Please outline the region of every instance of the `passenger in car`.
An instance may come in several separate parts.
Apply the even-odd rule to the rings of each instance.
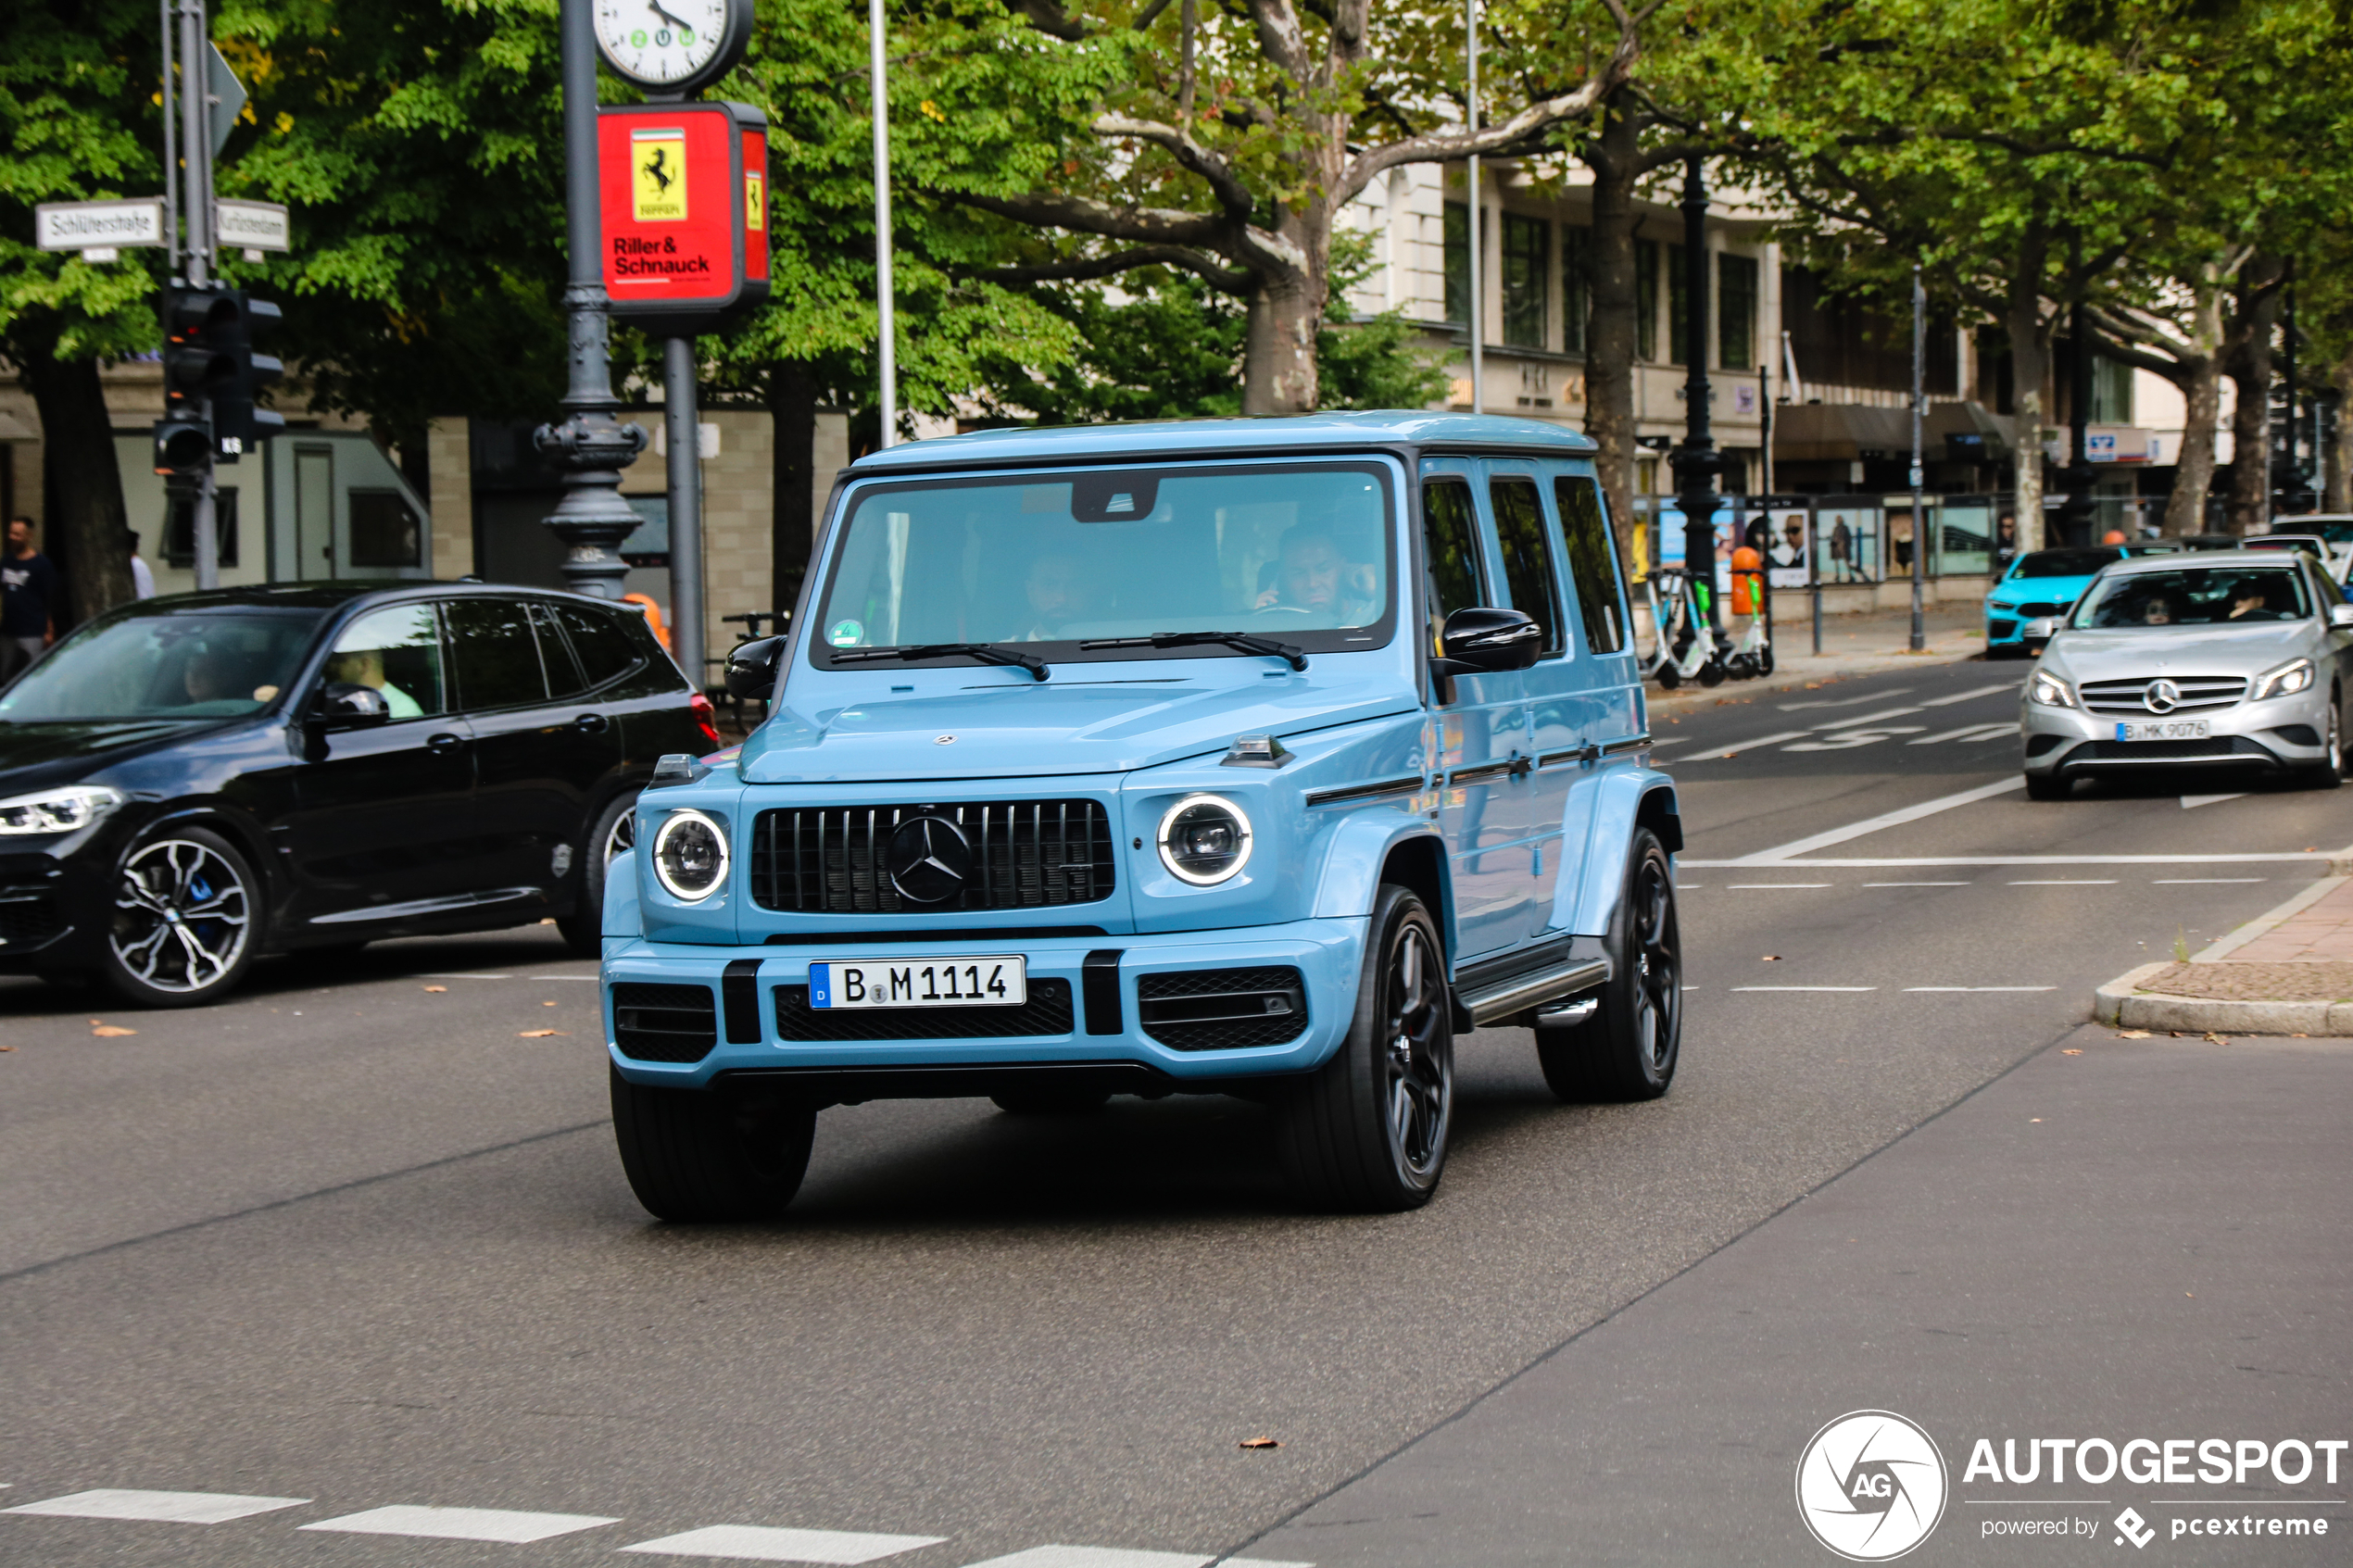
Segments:
[[[392,720],[423,717],[423,708],[413,696],[388,682],[384,674],[383,653],[380,649],[341,651],[330,656],[326,677],[332,682],[359,684],[377,690],[384,696]]]

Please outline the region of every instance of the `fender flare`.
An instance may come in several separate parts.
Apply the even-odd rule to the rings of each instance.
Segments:
[[[1672,857],[1683,847],[1679,805],[1672,778],[1655,769],[1624,769],[1602,779],[1590,834],[1574,878],[1564,873],[1556,888],[1552,928],[1577,935],[1605,935],[1626,882],[1629,844],[1637,826],[1650,826]]]
[[[603,906],[600,914],[600,934],[605,939],[639,937],[644,935],[637,887],[637,854],[634,851],[612,861],[606,869]]]
[[[1451,953],[1453,937],[1451,879],[1443,841],[1433,823],[1424,817],[1403,815],[1391,810],[1364,810],[1344,817],[1331,827],[1321,860],[1312,913],[1315,918],[1369,917],[1392,853],[1403,844],[1426,844],[1424,874],[1416,879],[1431,884],[1416,888],[1429,905]]]

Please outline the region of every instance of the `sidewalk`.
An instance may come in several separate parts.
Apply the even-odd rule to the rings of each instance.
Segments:
[[[2294,898],[2186,960],[2142,965],[2098,989],[2094,1009],[2096,1021],[2123,1028],[2202,1033],[2353,1035],[2353,876],[2336,874],[2323,879]]]
[[[1667,694],[1653,681],[1644,684],[1652,713],[1674,716],[1726,698],[1799,689],[1814,684],[1917,667],[1923,662],[1944,664],[1982,655],[1982,607],[1964,602],[1925,606],[1923,618],[1927,646],[1921,654],[1909,652],[1909,608],[1823,617],[1821,655],[1813,654],[1811,618],[1778,619],[1774,627],[1775,672],[1769,677],[1705,688],[1691,683]]]

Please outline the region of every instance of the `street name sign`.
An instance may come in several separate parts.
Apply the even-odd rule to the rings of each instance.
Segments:
[[[39,204],[35,209],[35,242],[44,250],[112,249],[122,246],[157,246],[166,244],[164,198],[159,196],[84,202]]]
[[[253,250],[283,252],[291,249],[289,210],[280,204],[239,199],[216,199],[216,241],[222,248],[234,245]]]

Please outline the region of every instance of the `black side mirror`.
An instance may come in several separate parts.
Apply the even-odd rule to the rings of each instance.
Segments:
[[[1543,637],[1541,626],[1525,612],[1501,608],[1471,607],[1456,610],[1447,618],[1441,634],[1441,657],[1432,660],[1433,671],[1443,677],[1503,672],[1529,669],[1536,660]]]
[[[322,686],[311,715],[311,722],[323,729],[348,729],[371,727],[389,722],[391,716],[388,701],[380,690],[359,684],[333,682]]]
[[[740,643],[728,653],[723,677],[728,694],[740,700],[767,699],[774,689],[787,640],[779,635]]]

